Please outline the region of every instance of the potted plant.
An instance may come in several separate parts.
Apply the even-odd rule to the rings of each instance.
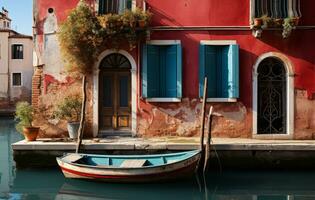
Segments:
[[[273,22],[275,26],[276,27],[281,27],[282,25],[284,20],[281,18],[276,18],[272,20],[274,21]]]
[[[259,28],[263,25],[263,21],[262,18],[254,18],[253,23],[253,24],[255,28]]]
[[[15,119],[19,121],[18,122],[16,126],[17,131],[24,135],[26,140],[29,141],[35,141],[38,135],[40,127],[35,127],[32,125],[33,119],[35,113],[33,108],[28,102],[22,101],[24,102],[18,102],[16,105]]]
[[[283,30],[282,34],[283,38],[288,38],[292,32],[292,30],[296,28],[296,23],[299,23],[295,21],[297,20],[296,19],[295,17],[291,18],[291,17],[289,18],[285,18],[283,24]]]
[[[272,22],[272,19],[268,16],[267,15],[263,15],[261,18],[263,22],[263,24],[261,28],[264,29],[268,28],[268,26],[269,28]]]
[[[78,134],[78,130],[80,125],[80,121],[79,123],[80,118],[82,102],[80,97],[78,96],[68,96],[62,101],[57,105],[57,108],[54,113],[54,116],[60,119],[68,120],[67,121],[67,127],[70,139],[71,138],[77,138]]]
[[[298,26],[300,19],[300,17],[291,17],[291,21],[294,26]]]

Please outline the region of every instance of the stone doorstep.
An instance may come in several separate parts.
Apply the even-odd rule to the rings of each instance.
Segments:
[[[87,150],[188,150],[197,149],[199,146],[199,138],[196,137],[192,138],[172,138],[152,138],[148,139],[136,138],[102,139],[104,138],[88,140],[83,140],[83,148]],[[315,141],[311,140],[266,140],[246,139],[224,138],[214,138],[212,145],[213,149],[225,151],[234,150],[250,151],[254,150],[273,151],[315,151]],[[20,141],[13,144],[12,145],[13,150],[19,151],[28,150],[48,150],[46,151],[74,150],[76,146],[76,141],[62,141],[46,139],[32,142]]]

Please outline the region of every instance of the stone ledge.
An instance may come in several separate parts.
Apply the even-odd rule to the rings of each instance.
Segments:
[[[146,139],[138,138],[120,138],[118,139],[111,139],[83,140],[82,144],[82,148],[86,150],[176,150],[174,151],[183,150],[190,150],[199,148],[198,138],[157,138]],[[266,140],[244,139],[237,139],[217,138],[213,140],[212,148],[218,150],[225,151],[223,150],[231,151],[238,150],[247,151],[258,150],[267,151],[315,151],[315,141],[311,140],[297,141],[299,140]],[[66,150],[74,150],[76,145],[75,141],[56,141],[58,142],[46,140],[29,142],[23,140],[11,145],[14,151],[48,150],[55,150],[59,151]]]

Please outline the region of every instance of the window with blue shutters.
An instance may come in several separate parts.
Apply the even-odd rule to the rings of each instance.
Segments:
[[[142,96],[145,98],[182,98],[182,56],[181,45],[179,44],[156,45],[158,44],[144,44],[142,51]]]
[[[202,97],[204,85],[204,78],[207,77],[208,79],[208,98],[221,99],[235,99],[239,97],[239,48],[237,44],[225,45],[213,45],[205,43],[201,43],[199,53],[199,96]]]

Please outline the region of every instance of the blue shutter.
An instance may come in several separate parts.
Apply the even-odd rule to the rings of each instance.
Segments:
[[[207,45],[205,49],[205,76],[207,76],[208,80],[208,88],[207,92],[208,94],[208,98],[215,97],[217,97],[217,92],[219,88],[218,87],[218,63],[218,56],[220,56],[220,52],[218,46],[213,46]]]
[[[239,46],[235,44],[236,45],[231,45],[229,46],[228,59],[228,97],[231,98],[239,98]]]
[[[203,97],[204,84],[205,70],[205,51],[206,45],[202,44],[200,44],[199,49],[199,96],[200,98]]]
[[[221,98],[228,98],[229,96],[229,80],[228,82],[229,76],[229,54],[230,46],[222,46],[220,56],[220,66],[219,64],[220,69],[220,73],[219,78],[220,76],[220,81],[218,81],[218,84],[219,86],[220,84],[218,97]]]
[[[162,48],[165,50],[165,96],[163,97],[177,97],[177,67],[178,69],[177,62],[178,64],[177,57],[177,45],[168,45],[170,46],[166,46],[166,48]],[[163,59],[164,58],[160,59],[163,60]]]
[[[166,46],[159,46],[159,79],[159,84],[160,82],[159,89],[159,96],[157,97],[166,97],[166,78],[167,74],[166,63]]]
[[[142,95],[144,98],[155,97],[159,97],[159,48],[158,46],[150,45],[145,45],[143,46],[142,65]]]
[[[177,50],[177,98],[182,98],[182,49],[181,44],[177,44],[176,46]]]

